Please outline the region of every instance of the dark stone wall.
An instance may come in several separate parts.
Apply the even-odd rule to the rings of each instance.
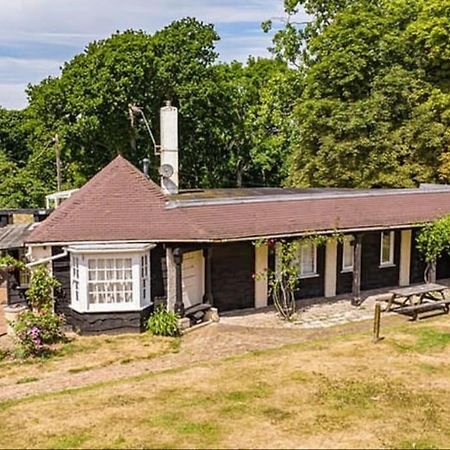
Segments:
[[[70,323],[70,318],[72,311],[70,307],[71,299],[70,270],[70,256],[68,255],[62,258],[52,261],[52,266],[53,276],[61,283],[61,287],[55,290],[55,311],[59,314],[64,314],[68,323]],[[55,245],[52,249],[52,256],[55,256],[63,252],[62,248]]]
[[[151,250],[150,254],[151,268],[151,296],[153,304],[156,298],[156,303],[163,303],[165,298],[167,297],[167,274],[166,251],[162,244],[158,244],[155,248]]]
[[[435,278],[439,279],[450,278],[450,256],[446,254],[438,258],[436,268],[437,274],[436,272],[437,277]]]
[[[410,279],[411,283],[424,283],[424,275],[426,267],[426,263],[422,255],[417,248],[416,241],[417,234],[419,233],[420,229],[413,229],[412,232],[411,258],[410,273]],[[437,259],[436,272],[436,279],[450,278],[450,255],[444,255]]]
[[[212,273],[211,279],[214,304],[220,311],[226,311],[254,307],[254,281],[252,277],[255,265],[255,253],[253,244],[248,242],[217,245],[212,248],[212,256],[211,265]]]
[[[19,290],[15,289],[19,284],[15,275],[16,274],[11,274],[10,278],[7,283],[7,305],[23,304],[27,303],[26,298],[22,295],[20,295]]]
[[[410,272],[410,283],[424,283],[424,275],[426,264],[422,255],[418,250],[416,244],[416,239],[419,229],[413,229],[412,232],[411,257]]]
[[[394,266],[380,267],[381,232],[366,233],[363,237],[362,256],[361,281],[361,289],[364,290],[398,286],[399,280],[399,272],[400,254],[401,238],[400,231],[396,231],[394,234]]]
[[[353,272],[342,272],[343,254],[343,244],[339,242],[337,246],[337,262],[336,266],[337,268],[336,287],[336,291],[337,295],[353,292],[352,291]],[[364,258],[364,242],[363,240],[362,254],[362,258]]]
[[[394,265],[387,267],[380,267],[380,258],[381,232],[376,232],[364,233],[362,240],[361,284],[361,290],[375,289],[385,287],[397,286],[399,281],[399,267],[400,257],[401,235],[401,231],[395,231],[394,238]],[[343,244],[339,242],[337,252],[337,294],[350,293],[352,289],[353,272],[342,272]]]
[[[299,278],[298,288],[295,293],[295,297],[297,300],[302,299],[313,297],[320,297],[324,295],[324,285],[325,263],[325,245],[317,246],[317,272],[318,276],[307,278]]]
[[[74,330],[82,335],[105,334],[130,333],[138,333],[144,331],[146,322],[152,311],[152,306],[141,311],[131,312],[92,313],[79,313],[72,310],[71,319],[71,324]]]
[[[0,213],[0,227],[3,227],[9,224],[10,218],[9,220],[9,215]]]
[[[20,291],[16,289],[20,284],[20,273],[17,269],[14,272],[10,273],[7,285],[7,304],[9,305],[22,304],[26,304],[26,299],[23,294],[21,296]],[[16,259],[20,259],[19,249],[11,249],[13,250],[8,250],[7,254],[8,254]]]

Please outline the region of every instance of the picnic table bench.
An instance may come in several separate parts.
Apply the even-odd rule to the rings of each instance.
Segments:
[[[449,288],[446,286],[433,283],[427,283],[420,285],[403,288],[395,289],[389,292],[391,294],[385,311],[391,311],[394,303],[398,306],[397,311],[405,314],[412,315],[414,321],[418,317],[418,313],[425,312],[441,309],[448,314],[450,307],[450,300],[445,299],[444,291]]]

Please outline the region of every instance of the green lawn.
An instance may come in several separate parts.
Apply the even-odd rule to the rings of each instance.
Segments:
[[[0,402],[0,445],[4,447],[52,447],[57,448],[90,447],[265,447],[362,448],[373,447],[418,448],[450,447],[450,324],[448,315],[418,323],[408,323],[384,330],[386,338],[377,344],[372,343],[369,334],[353,334],[310,341],[277,349],[255,352],[210,363],[203,363],[155,374],[149,373],[135,378],[19,400]]]

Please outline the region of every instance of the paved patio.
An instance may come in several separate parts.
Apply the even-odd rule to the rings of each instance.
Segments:
[[[351,306],[351,296],[348,294],[332,298],[315,298],[297,302],[297,311],[293,320],[291,322],[280,320],[273,306],[257,309],[252,309],[236,311],[221,314],[221,322],[225,324],[250,327],[263,328],[281,328],[314,329],[326,328],[344,324],[372,319],[374,315],[374,307],[377,302],[381,302],[384,309],[389,296],[388,291],[393,288],[387,288],[363,292],[363,302],[360,307]],[[439,284],[449,285],[449,279],[444,280],[438,280]],[[396,314],[393,312],[389,313],[383,313],[383,317]],[[447,289],[446,297],[450,296]]]

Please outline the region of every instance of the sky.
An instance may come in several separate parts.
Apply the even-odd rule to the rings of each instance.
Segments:
[[[269,56],[267,48],[271,43],[271,36],[263,33],[260,25],[264,20],[283,17],[282,0],[0,0],[0,105],[6,108],[19,109],[27,106],[27,99],[24,91],[28,83],[34,84],[48,76],[58,74],[63,63],[82,51],[90,41],[104,38],[119,30],[140,29],[152,33],[178,19],[189,16],[215,25],[221,39],[217,46],[221,61],[239,60],[244,62],[249,55],[258,56]],[[300,13],[300,21],[304,14]]]

